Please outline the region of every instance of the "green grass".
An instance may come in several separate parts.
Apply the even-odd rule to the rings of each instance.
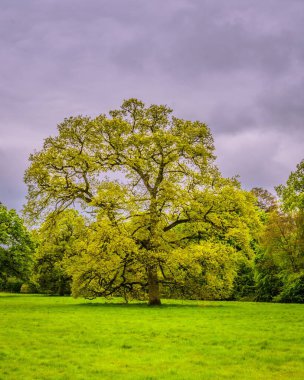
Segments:
[[[168,301],[161,307],[152,308],[140,303],[127,305],[112,302],[76,300],[68,297],[55,297],[0,294],[0,380],[57,379],[211,379],[300,379],[304,379],[304,305],[225,302]]]

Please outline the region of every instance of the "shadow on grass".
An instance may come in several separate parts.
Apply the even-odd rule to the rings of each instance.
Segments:
[[[122,302],[118,303],[114,303],[109,302],[105,303],[91,302],[93,303],[87,302],[88,303],[83,303],[68,305],[63,306],[79,307],[83,308],[87,307],[89,308],[93,307],[98,308],[115,308],[132,309],[136,308],[156,310],[166,309],[175,308],[173,309],[196,308],[215,308],[230,307],[226,303],[225,305],[221,304],[187,304],[165,303],[161,305],[155,306],[151,306],[144,302],[138,302],[126,303]]]
[[[83,301],[78,303],[69,303],[69,301],[73,298],[69,296],[59,296],[43,294],[0,293],[0,299],[6,299],[17,298],[21,299],[27,298],[42,299],[47,299],[60,302],[51,303],[47,303],[47,307],[56,308],[92,308],[96,308],[135,309],[155,309],[157,310],[174,308],[175,309],[183,309],[188,308],[192,309],[196,308],[220,308],[224,307],[227,308],[232,307],[227,302],[221,303],[218,301],[190,301],[176,301],[170,302],[170,300],[166,300],[160,305],[155,305],[151,306],[145,301],[134,301],[127,303],[121,300],[105,300],[99,299]],[[63,302],[66,300],[68,303]],[[43,306],[46,306],[44,302]]]
[[[16,293],[0,292],[0,299],[20,298],[29,298],[33,297],[37,298],[42,297],[50,297],[49,295],[43,294],[32,294]]]

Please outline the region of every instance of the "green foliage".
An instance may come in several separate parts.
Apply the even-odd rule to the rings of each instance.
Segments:
[[[258,301],[262,301],[269,302],[275,299],[275,298],[281,291],[283,284],[280,274],[281,269],[279,265],[274,261],[273,257],[270,252],[264,249],[259,252],[256,257],[255,262],[255,299]]]
[[[76,254],[75,246],[75,242],[84,237],[85,225],[84,219],[76,210],[65,210],[55,217],[51,213],[38,231],[35,234],[37,246],[34,258],[34,262],[33,273],[31,279],[40,292],[63,295],[70,293],[70,287],[71,277],[68,275],[65,262],[67,260]]]
[[[277,202],[277,201],[274,195],[272,194],[267,190],[259,187],[256,187],[251,189],[252,194],[256,197],[258,207],[265,212],[268,212],[272,211],[278,207]]]
[[[231,299],[242,300],[255,300],[255,294],[256,290],[255,286],[254,269],[253,260],[240,260],[237,272],[234,280],[233,287],[233,291],[231,295]]]
[[[299,273],[293,273],[288,276],[287,276],[286,280],[283,285],[280,294],[276,297],[273,299],[276,301],[282,302],[299,303],[304,303],[304,270]]]
[[[304,161],[297,165],[297,170],[291,173],[287,181],[286,185],[281,185],[276,188],[278,194],[280,198],[280,207],[272,208],[265,219],[265,227],[261,237],[262,251],[257,255],[256,263],[257,299],[262,300],[269,301],[273,300],[283,302],[303,302],[304,245]]]
[[[37,291],[37,290],[34,284],[30,283],[23,283],[20,289],[20,293],[27,294],[36,293]]]
[[[124,224],[120,226],[113,226],[111,222],[106,218],[101,218],[87,227],[85,236],[80,240],[75,248],[79,254],[66,259],[67,272],[72,276],[73,280],[72,290],[74,296],[83,296],[89,298],[94,298],[98,296],[111,296],[119,294],[123,295],[127,298],[138,294],[138,287],[144,284],[145,266],[145,260],[144,255],[139,254],[138,246],[130,236]]]
[[[21,219],[17,214],[15,210],[8,210],[4,205],[0,203],[0,287],[5,290],[7,285],[11,290],[11,284],[15,282],[19,284],[19,280],[23,280],[27,279],[30,273],[32,261],[31,257],[34,249],[34,246],[29,233],[26,229]],[[16,284],[15,288],[20,286]]]
[[[288,210],[290,211],[295,210],[304,210],[304,159],[297,166],[296,172],[291,172],[289,177],[285,186],[283,184],[275,188],[282,201],[282,204],[285,211]]]
[[[209,242],[203,241],[197,244],[192,244],[183,249],[180,248],[172,251],[171,255],[167,257],[166,266],[167,273],[163,274],[167,280],[170,279],[169,284],[169,291],[167,294],[171,297],[190,299],[225,299],[230,296],[233,286],[233,281],[236,273],[237,263],[237,252],[229,245],[217,242]]]
[[[13,277],[9,277],[4,281],[2,281],[1,286],[2,290],[8,292],[15,293],[19,293],[22,285],[23,284],[23,280],[19,278]]]
[[[262,245],[264,249],[262,253],[258,255],[256,260],[257,280],[257,299],[267,301],[273,300],[285,302],[302,302],[303,295],[301,285],[301,280],[304,269],[304,216],[303,212],[297,212],[281,213],[276,211],[271,213],[262,236]]]

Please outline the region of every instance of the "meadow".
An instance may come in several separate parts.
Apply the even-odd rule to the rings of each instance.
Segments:
[[[0,297],[0,380],[65,379],[201,379],[207,380],[224,379],[304,379],[304,305],[230,302],[183,301],[165,300],[162,307],[150,307],[143,303],[124,304],[118,300],[111,301],[74,299],[69,297],[50,297],[46,296],[6,294],[2,293]]]

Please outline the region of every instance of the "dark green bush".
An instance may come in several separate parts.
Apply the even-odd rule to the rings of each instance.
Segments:
[[[37,289],[36,288],[33,284],[29,283],[23,283],[20,289],[20,293],[28,294],[37,293]]]
[[[303,271],[301,272],[296,274],[290,275],[284,284],[283,288],[281,292],[274,300],[278,302],[295,303],[304,303],[304,273]]]
[[[3,291],[14,293],[19,293],[22,285],[23,281],[14,277],[9,277],[8,279],[0,281],[0,289]]]

